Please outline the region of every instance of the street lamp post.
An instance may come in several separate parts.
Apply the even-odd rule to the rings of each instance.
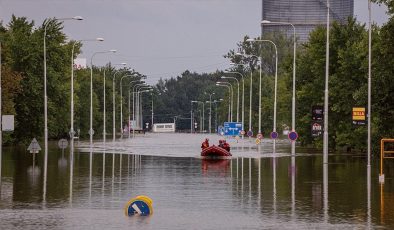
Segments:
[[[193,119],[194,121],[193,116],[193,103],[198,103],[198,101],[191,101],[191,132],[192,134],[194,129],[193,128]]]
[[[141,129],[143,128],[141,124],[142,124],[142,105],[140,96],[139,91],[149,89],[153,88],[152,87],[148,85],[138,85],[136,88],[136,104],[137,108],[136,115],[137,113],[136,119],[136,123]]]
[[[295,107],[295,101],[296,83],[296,45],[297,47],[296,38],[296,31],[295,27],[292,23],[286,22],[273,22],[266,20],[264,20],[260,23],[263,24],[290,25],[293,29],[293,81],[292,100],[292,132],[295,132]],[[291,146],[292,144],[291,150],[292,154],[295,154],[295,141],[292,141]]]
[[[232,101],[231,94],[231,90],[230,86],[226,85],[221,85],[223,84],[216,83],[216,86],[225,87],[227,87],[229,91],[229,104],[228,117],[228,121],[231,122],[232,120],[231,110],[233,109],[231,109]]]
[[[104,67],[103,89],[103,141],[106,142],[106,80],[105,69]],[[126,65],[126,63],[120,63],[118,64],[113,64],[116,65]]]
[[[220,99],[218,100],[214,100],[213,102],[215,105],[215,130],[217,130],[218,124],[217,126],[218,122],[218,118],[217,107],[217,103],[224,101],[222,100],[224,99]]]
[[[324,128],[323,149],[323,164],[327,164],[328,162],[328,102],[328,97],[329,89],[328,91],[329,71],[329,46],[330,18],[330,0],[327,0],[327,20],[326,31],[327,29],[326,36],[326,61],[325,82],[325,87],[324,108]]]
[[[131,119],[131,115],[130,100],[131,95],[130,94],[130,85],[135,82],[140,82],[140,80],[134,80],[136,81],[131,81],[129,82],[128,93],[128,139],[130,139],[130,135],[131,123],[130,124]],[[133,94],[133,104],[134,102],[134,92]],[[134,104],[133,107],[134,109]]]
[[[133,139],[135,136],[135,129],[137,126],[136,118],[135,114],[136,110],[135,108],[136,100],[134,95],[136,94],[135,89],[136,91],[136,87],[143,86],[146,84],[144,83],[140,83],[142,84],[137,84],[133,86],[133,92],[132,90],[133,100]]]
[[[120,104],[120,122],[121,136],[121,140],[123,137],[123,95],[122,90],[123,92],[122,87],[123,89],[122,84],[122,82],[125,77],[132,77],[135,75],[131,74],[129,75],[125,75],[121,77],[120,84],[120,101],[121,99]]]
[[[275,50],[275,76],[274,93],[274,108],[273,125],[273,132],[276,132],[276,125],[277,107],[277,82],[278,74],[277,76],[278,68],[278,53],[276,44],[273,41],[269,40],[261,40],[247,39],[247,41],[262,42],[268,42],[270,43],[274,46]]]
[[[2,175],[2,107],[2,94],[1,73],[2,75],[1,69],[2,65],[1,54],[2,48],[1,50],[1,46],[2,44],[0,40],[0,195],[1,193],[1,181]],[[33,169],[34,171],[34,168]]]
[[[200,112],[200,134],[203,130],[204,124],[203,126],[204,120],[204,105],[205,103],[201,101],[193,101],[190,103],[201,103],[202,105],[202,115],[201,113],[201,109]]]
[[[90,138],[90,145],[92,148],[93,140],[94,131],[93,128],[93,57],[98,54],[110,53],[114,53],[117,51],[115,50],[109,50],[107,51],[102,51],[93,53],[93,54],[90,61],[91,66],[90,77],[90,128],[89,132]]]
[[[50,21],[46,21],[44,24],[43,48],[43,55],[44,75],[44,155],[45,153],[44,160],[44,175],[47,175],[47,170],[48,150],[48,120],[47,111],[48,113],[47,104],[47,77],[46,56],[46,43],[47,25],[48,27]],[[74,16],[76,17],[68,18],[62,18],[56,19],[55,17],[54,21],[75,20],[82,20],[84,19],[80,16]],[[46,194],[46,176],[44,179],[44,192],[43,196],[45,200]]]
[[[261,92],[262,74],[262,61],[261,56],[252,55],[248,55],[248,56],[257,58],[258,59],[260,64],[259,67],[259,73],[260,71],[259,78],[259,106],[258,110],[259,110],[258,114],[259,118],[258,117],[259,122],[258,127],[258,134],[261,134]],[[249,110],[249,131],[252,132],[252,96],[253,74],[251,71],[250,86],[250,98],[249,105],[250,103]],[[243,56],[243,54],[237,53],[235,54]]]
[[[71,98],[70,107],[71,105],[70,112],[70,134],[69,132],[70,138],[70,149],[73,149],[74,143],[74,137],[75,133],[74,128],[74,52],[75,46],[78,42],[87,41],[104,41],[104,39],[102,38],[97,38],[95,39],[86,39],[75,41],[73,43],[71,57],[71,92],[70,94]]]
[[[368,43],[368,119],[367,117],[368,135],[367,145],[368,151],[368,158],[367,167],[370,168],[371,164],[371,58],[372,54],[371,49],[372,36],[371,21],[371,2],[372,1],[368,0],[369,17],[368,28],[368,38],[369,36]]]
[[[233,72],[235,71],[231,72],[227,71],[224,73],[233,74],[237,74],[241,76],[242,78],[242,113],[241,117],[242,123],[242,130],[244,130],[244,114],[245,104],[244,100],[245,92],[245,80],[243,74],[242,74],[238,72]]]
[[[154,95],[152,91],[151,95],[152,99],[151,112],[151,131],[153,131],[154,119],[154,99],[153,95]]]
[[[146,89],[140,88],[144,90],[138,91],[137,92],[137,96],[139,99],[139,101],[140,105],[139,105],[141,109],[140,112],[141,116],[140,117],[140,121],[141,129],[145,129],[143,127],[143,118],[142,111],[143,113],[142,108],[142,94],[145,92],[149,92],[153,89],[148,89],[144,88]]]
[[[237,120],[235,121],[239,122],[239,105],[240,107],[239,102],[239,85],[240,87],[238,79],[234,77],[229,77],[223,76],[220,78],[225,79],[232,79],[236,80],[238,88],[237,91]]]
[[[228,82],[216,82],[216,84],[228,86],[230,90],[231,94],[231,106],[230,117],[230,121],[233,122],[233,102],[234,94],[232,84]]]
[[[115,91],[116,93],[115,86],[116,74],[122,71],[120,70],[117,71],[116,70],[113,76],[113,80],[112,78],[113,84],[112,83],[113,89],[113,143],[116,139],[116,119],[115,112],[116,114],[116,110]],[[121,63],[121,65],[125,66],[127,64],[125,63]]]
[[[214,93],[206,93],[206,92],[204,93],[209,95],[209,105],[210,103],[209,112],[209,133],[211,133],[211,119],[212,109],[211,107],[212,95],[216,94]]]

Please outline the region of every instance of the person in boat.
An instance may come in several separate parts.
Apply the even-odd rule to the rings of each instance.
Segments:
[[[204,149],[208,147],[209,147],[209,140],[207,137],[203,143],[202,142],[201,148]]]
[[[223,140],[219,140],[219,145],[218,146],[222,148],[224,147],[223,144]]]
[[[222,143],[223,147],[221,148],[223,148],[229,152],[230,152],[230,145],[225,141],[227,140],[223,140]]]

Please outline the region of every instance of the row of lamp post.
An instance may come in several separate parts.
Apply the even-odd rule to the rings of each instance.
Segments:
[[[204,115],[205,113],[204,108],[205,103],[209,103],[210,104],[209,111],[209,119],[208,121],[209,125],[208,129],[209,128],[208,132],[211,133],[212,133],[212,103],[215,104],[215,129],[217,128],[217,103],[224,101],[222,100],[224,99],[214,100],[212,102],[212,95],[216,94],[214,93],[207,93],[205,94],[209,94],[210,97],[209,101],[205,101],[207,102],[192,100],[191,103],[191,109],[190,118],[191,122],[190,127],[190,132],[193,133],[194,127],[193,129],[194,122],[193,103],[201,104],[202,106],[202,113],[200,116],[200,132],[203,132],[204,130],[204,126],[205,120]]]
[[[326,164],[328,163],[328,119],[329,97],[328,82],[329,84],[329,50],[330,16],[330,0],[327,0],[326,4],[327,6],[327,12],[326,35],[326,58],[325,79],[324,102],[324,122],[323,145],[323,163]],[[368,159],[367,166],[370,167],[371,147],[371,52],[371,42],[372,38],[371,33],[371,2],[372,1],[368,0],[368,65],[368,117],[367,115],[368,122],[368,126],[367,131],[368,135],[367,142]],[[266,20],[261,21],[262,25],[266,24],[277,25],[290,25],[293,29],[293,79],[292,102],[292,132],[295,132],[295,100],[296,78],[296,31],[295,27],[292,23],[286,22],[273,22]],[[295,141],[292,141],[292,145],[291,152],[293,156],[295,153]],[[275,128],[275,117],[274,119],[274,130]],[[275,81],[275,89],[276,87],[276,79]],[[277,67],[277,60],[276,62],[276,69]],[[277,52],[276,57],[277,59]],[[260,123],[259,128],[260,130]]]

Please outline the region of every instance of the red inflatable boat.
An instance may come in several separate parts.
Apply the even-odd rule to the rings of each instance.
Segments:
[[[228,143],[225,142],[227,141],[221,140],[219,142],[219,146],[214,146],[216,145],[209,146],[209,143],[207,138],[202,144],[201,146],[202,150],[201,152],[201,156],[205,158],[222,158],[231,157],[232,155],[230,152],[230,147]]]

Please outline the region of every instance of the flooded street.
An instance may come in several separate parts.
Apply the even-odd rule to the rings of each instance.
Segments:
[[[373,158],[371,170],[368,174],[366,157],[352,154],[329,154],[329,164],[323,167],[321,151],[308,151],[297,147],[295,157],[290,154],[290,144],[288,140],[282,140],[273,145],[272,140],[264,139],[262,145],[256,146],[253,139],[228,139],[233,157],[225,160],[204,160],[200,158],[200,146],[205,136],[209,138],[211,144],[217,144],[222,137],[216,135],[186,134],[148,134],[104,143],[97,141],[91,150],[88,142],[76,142],[76,149],[72,154],[68,148],[63,154],[54,142],[50,149],[48,159],[48,175],[43,175],[44,155],[42,151],[33,159],[33,155],[24,150],[4,148],[0,198],[0,215],[1,229],[152,229],[357,229],[394,228],[394,189],[392,177],[394,172],[389,169],[393,162],[387,160],[385,164],[386,181],[383,186],[378,183],[379,159]],[[128,200],[138,195],[146,195],[153,199],[153,215],[146,217],[125,217],[123,209]],[[44,176],[48,180],[45,187]]]

